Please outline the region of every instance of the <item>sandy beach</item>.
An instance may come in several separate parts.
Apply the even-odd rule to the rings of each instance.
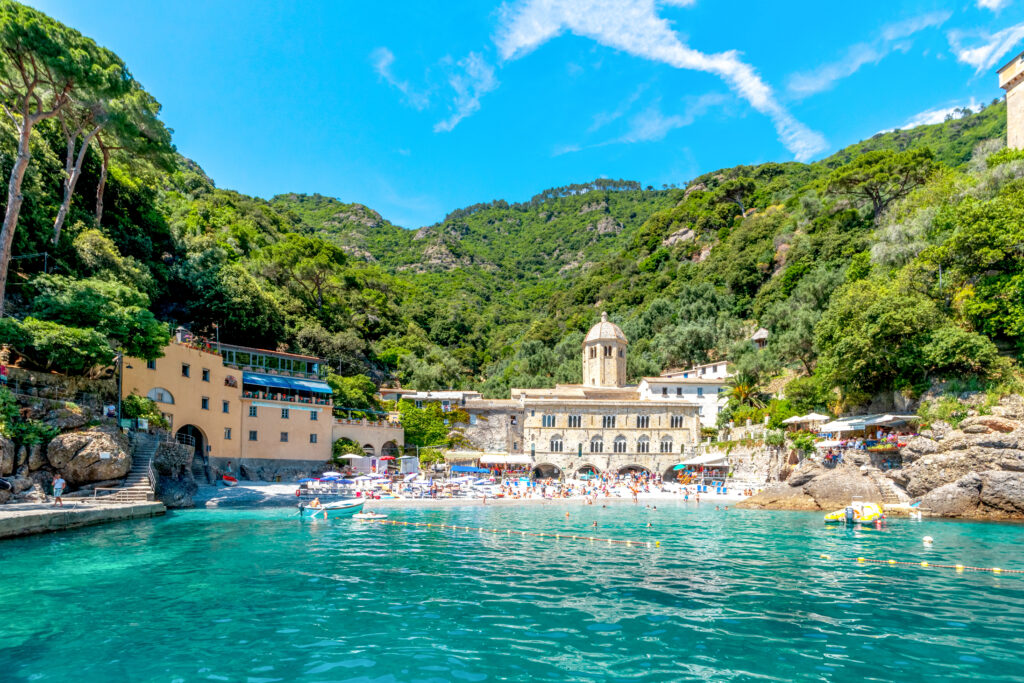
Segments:
[[[295,494],[299,484],[291,483],[242,482],[233,487],[202,485],[194,498],[196,507],[204,508],[233,507],[277,507],[298,505],[299,499]],[[527,498],[435,498],[406,498],[368,499],[366,509],[480,506],[555,505],[561,504],[586,505],[583,495],[564,498],[543,498],[538,496]],[[726,494],[700,493],[700,504],[730,504],[746,499],[740,492],[743,488],[731,489]],[[644,505],[656,502],[684,502],[683,494],[676,492],[655,491],[648,493],[638,493],[638,504]],[[624,487],[617,495],[598,497],[596,504],[623,503],[632,504],[632,498]],[[691,493],[689,502],[697,505],[695,496]]]

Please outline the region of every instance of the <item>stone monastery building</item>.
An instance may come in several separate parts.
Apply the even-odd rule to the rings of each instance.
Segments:
[[[702,424],[713,425],[724,399],[725,362],[643,379],[636,385],[626,385],[627,339],[620,328],[602,314],[601,321],[590,330],[582,344],[582,384],[540,389],[512,389],[509,400],[491,400],[469,397],[460,404],[470,417],[464,433],[481,453],[469,451],[449,455],[449,461],[476,460],[483,466],[503,464],[529,465],[536,476],[570,476],[592,472],[612,472],[642,470],[666,475],[696,449]]]

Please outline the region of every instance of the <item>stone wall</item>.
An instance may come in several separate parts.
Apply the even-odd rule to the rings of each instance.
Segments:
[[[506,453],[523,452],[523,410],[518,402],[506,401],[468,400],[464,409],[471,417],[471,423],[454,423],[454,428],[461,429],[473,448],[485,452]]]

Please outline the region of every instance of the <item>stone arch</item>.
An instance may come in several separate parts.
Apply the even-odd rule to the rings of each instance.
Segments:
[[[661,438],[660,443],[659,451],[662,453],[673,453],[673,440],[670,435],[666,435]]]
[[[651,440],[648,435],[643,435],[638,438],[637,443],[637,453],[650,453],[650,444]]]
[[[153,387],[147,394],[147,398],[158,403],[163,403],[172,405],[175,403],[173,395],[167,390],[161,387]]]
[[[615,437],[613,444],[613,453],[623,453],[627,452],[628,442],[625,436],[620,434]]]
[[[531,477],[534,479],[546,479],[550,478],[555,479],[560,479],[563,475],[561,468],[551,463],[538,463],[531,471]]]
[[[600,473],[600,469],[593,465],[588,463],[580,466],[576,469],[575,474],[576,477],[586,476],[589,478],[598,476]]]
[[[209,442],[203,430],[197,426],[192,424],[186,424],[177,429],[175,433],[175,439],[180,443],[194,447],[193,465],[202,465],[208,463],[207,452],[206,448]]]
[[[637,464],[629,464],[619,468],[617,472],[619,474],[627,474],[635,472],[640,472],[650,474],[652,474],[651,470],[644,466]]]
[[[362,447],[365,455],[368,457],[376,457],[376,450],[372,444],[364,444]]]
[[[591,438],[589,443],[590,453],[603,453],[603,437],[600,435],[596,435]]]
[[[380,450],[382,456],[393,456],[397,458],[400,454],[397,444],[393,441],[387,441],[381,446]]]

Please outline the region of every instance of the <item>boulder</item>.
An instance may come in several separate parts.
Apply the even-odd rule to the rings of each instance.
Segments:
[[[14,463],[15,447],[13,441],[4,437],[0,436],[0,476],[13,474],[13,467]]]
[[[791,487],[787,484],[776,484],[738,503],[735,507],[751,509],[774,509],[815,511],[821,509],[815,499],[805,493],[798,487]]]
[[[0,490],[0,505],[7,503],[11,499],[13,495],[10,490]]]
[[[811,460],[804,460],[789,476],[786,480],[787,485],[794,487],[798,487],[802,486],[826,471],[823,466]]]
[[[996,470],[1020,472],[1024,470],[1024,449],[975,446],[971,446],[963,449],[937,453],[926,456],[904,467],[900,477],[904,479],[907,491],[912,497],[922,496],[935,489],[957,481],[971,472]]]
[[[129,441],[114,425],[104,424],[90,429],[62,434],[54,438],[47,447],[47,457],[52,467],[59,471],[72,487],[97,481],[124,478],[131,469],[132,459]],[[106,454],[106,459],[100,456]]]
[[[980,475],[972,472],[956,481],[939,487],[927,493],[921,500],[921,507],[933,514],[945,517],[957,517],[971,514],[976,511],[980,501],[981,479]]]
[[[847,463],[828,468],[811,461],[803,461],[785,483],[775,485],[741,503],[739,507],[761,509],[821,510],[832,510],[848,505],[853,498],[858,497],[866,501],[879,502],[883,501],[883,494],[878,484],[858,467]]]
[[[16,476],[8,479],[11,483],[13,487],[13,494],[19,494],[27,490],[31,489],[35,483],[31,478],[20,476]]]
[[[937,488],[926,494],[921,501],[921,507],[941,516],[956,517],[1019,518],[1024,516],[1024,472],[992,471],[981,471],[967,474],[956,481]]]
[[[981,415],[974,417],[969,417],[963,420],[960,425],[960,429],[966,433],[985,433],[992,432],[1009,433],[1014,431],[1020,427],[1020,423],[1010,419],[993,415]]]
[[[803,488],[804,492],[813,497],[821,509],[830,510],[846,506],[856,497],[869,502],[883,502],[883,494],[877,483],[858,468],[853,466],[839,465],[807,483]]]
[[[28,463],[29,471],[34,472],[49,467],[50,464],[43,446],[39,444],[35,444],[29,447]]]
[[[157,447],[153,460],[153,466],[157,475],[156,496],[167,508],[185,508],[194,506],[193,496],[198,492],[198,487],[192,472],[192,465],[195,449],[186,445],[162,441]]]

